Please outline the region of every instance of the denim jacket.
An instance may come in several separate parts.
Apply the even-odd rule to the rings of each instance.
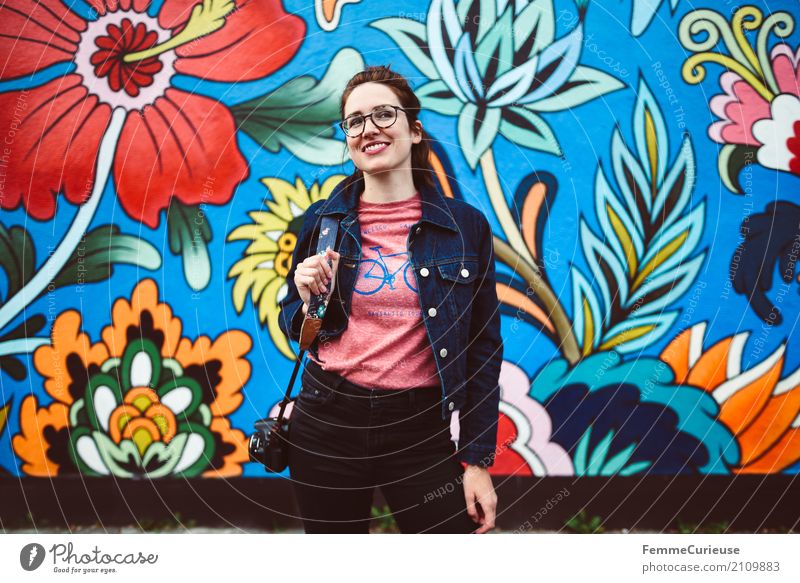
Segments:
[[[421,219],[411,227],[408,238],[408,257],[416,276],[421,310],[442,387],[442,419],[446,419],[455,410],[459,410],[459,434],[457,458],[471,465],[486,467],[493,465],[495,455],[500,394],[499,377],[503,353],[500,325],[500,313],[495,280],[495,264],[491,226],[482,212],[465,202],[445,197],[435,188],[423,186],[419,188],[422,202]],[[308,209],[293,254],[292,265],[287,277],[288,293],[280,302],[279,327],[291,340],[298,341],[303,320],[302,301],[293,280],[296,266],[316,251],[320,220],[323,215],[335,215],[341,220],[335,249],[341,253],[334,288],[317,338],[308,350],[316,357],[319,343],[339,335],[347,328],[350,305],[361,256],[361,242],[357,205],[364,183],[348,178],[339,183],[328,198],[314,202]]]

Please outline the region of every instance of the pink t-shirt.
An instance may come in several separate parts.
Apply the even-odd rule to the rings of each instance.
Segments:
[[[362,245],[361,260],[353,293],[348,327],[341,335],[318,344],[319,360],[309,356],[327,370],[340,375],[353,383],[370,388],[401,389],[420,387],[441,386],[433,354],[422,318],[415,274],[408,260],[407,240],[410,228],[421,218],[421,195],[417,192],[408,199],[384,203],[359,202],[358,211]]]

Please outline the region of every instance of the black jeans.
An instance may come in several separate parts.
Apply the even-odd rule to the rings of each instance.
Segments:
[[[295,402],[289,424],[289,468],[298,507],[307,533],[368,533],[374,488],[379,486],[402,533],[470,533],[479,527],[468,515],[463,486],[463,467],[455,457],[455,444],[450,437],[450,415],[445,421],[441,417],[441,388],[417,388],[405,390],[371,389],[354,384],[308,360],[302,379],[302,389]]]

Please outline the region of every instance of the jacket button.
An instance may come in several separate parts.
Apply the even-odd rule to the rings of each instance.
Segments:
[[[437,311],[436,308],[431,307],[428,311],[428,315],[431,317],[435,317],[437,315]]]
[[[462,269],[460,273],[461,273],[462,277],[466,277],[465,278],[469,276],[469,271],[465,268],[463,269]]]
[[[448,410],[451,411],[455,410],[454,409],[454,403],[452,402],[450,402],[448,406]]]
[[[428,269],[424,267],[420,269],[420,275],[424,277],[427,277],[429,274],[430,273]]]
[[[439,353],[442,358],[446,357],[448,352],[446,348],[442,348]]]

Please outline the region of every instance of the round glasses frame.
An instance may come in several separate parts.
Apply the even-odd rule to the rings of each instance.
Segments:
[[[338,125],[348,137],[357,137],[364,133],[367,118],[371,119],[374,125],[379,128],[384,129],[392,126],[396,121],[398,116],[397,111],[402,111],[408,115],[408,109],[390,104],[386,104],[379,109],[368,114],[361,114],[350,116],[346,119],[339,122]],[[376,120],[373,115],[387,108],[394,108],[394,117],[390,123],[383,125]],[[355,119],[361,117],[363,122],[360,131],[356,133],[352,133],[347,129],[346,124],[347,119]]]

